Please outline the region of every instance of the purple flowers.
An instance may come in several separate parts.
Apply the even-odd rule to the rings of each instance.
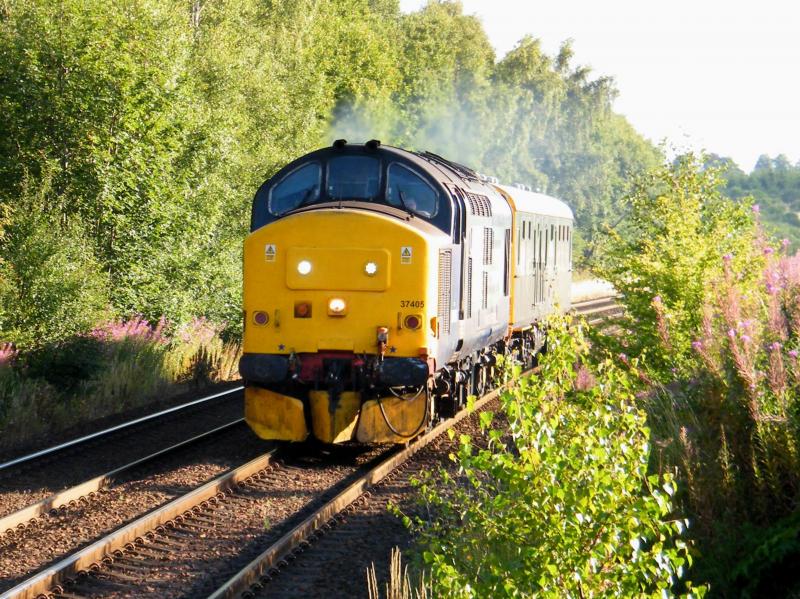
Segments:
[[[756,214],[758,214],[760,211],[760,205],[758,204],[754,204],[751,208],[752,212]]]
[[[100,340],[120,341],[132,339],[157,342],[165,344],[170,342],[164,331],[166,325],[166,321],[163,316],[154,327],[141,315],[137,315],[127,321],[121,320],[112,320],[101,324],[91,331],[90,336]]]
[[[772,247],[768,246],[766,246],[763,251],[764,255],[771,255],[774,251],[774,249]]]
[[[779,351],[782,347],[782,345],[778,342],[773,342],[769,347],[770,351]]]
[[[788,351],[788,355],[793,359],[797,359],[798,357],[798,350],[793,350],[795,349]]]
[[[723,255],[722,258],[725,263],[730,263],[733,257],[734,256],[730,253],[727,253]]]
[[[19,353],[14,344],[9,342],[10,343],[0,343],[0,366],[8,365],[12,363]]]
[[[698,352],[702,351],[703,347],[703,345],[702,341],[697,340],[693,341],[692,341],[691,345],[692,349]]]

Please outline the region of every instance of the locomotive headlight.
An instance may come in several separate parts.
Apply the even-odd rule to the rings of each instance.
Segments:
[[[328,311],[329,315],[334,316],[342,316],[346,314],[347,305],[344,299],[340,298],[333,298],[329,300],[328,307]]]
[[[310,273],[312,269],[311,262],[307,260],[303,260],[298,263],[297,267],[298,273],[302,275],[306,275]]]
[[[369,261],[364,265],[364,271],[367,276],[374,276],[378,270],[378,266],[375,262]]]

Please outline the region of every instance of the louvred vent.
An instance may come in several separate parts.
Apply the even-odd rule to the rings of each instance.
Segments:
[[[491,203],[488,197],[470,192],[467,192],[466,195],[472,214],[478,216],[487,217],[491,217],[492,215]]]
[[[446,335],[450,334],[451,326],[450,316],[451,312],[450,308],[451,302],[451,285],[452,255],[451,250],[440,250],[439,257],[439,274],[438,297],[438,306],[437,319],[440,324],[440,332]]]

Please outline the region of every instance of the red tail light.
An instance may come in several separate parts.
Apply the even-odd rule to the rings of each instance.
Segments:
[[[312,307],[310,302],[302,301],[304,302],[296,302],[294,308],[294,314],[295,318],[310,318],[312,314]]]

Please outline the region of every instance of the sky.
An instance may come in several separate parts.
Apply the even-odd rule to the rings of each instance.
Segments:
[[[760,154],[786,154],[793,164],[800,161],[800,0],[677,0],[655,2],[651,0],[461,0],[466,14],[478,15],[500,59],[527,33],[541,40],[544,51],[554,56],[563,40],[573,39],[574,63],[591,67],[595,75],[613,76],[620,94],[614,106],[639,132],[655,143],[666,142],[668,151],[704,150],[733,158],[746,172],[751,170]],[[401,9],[407,12],[421,8],[427,0],[400,0]]]

